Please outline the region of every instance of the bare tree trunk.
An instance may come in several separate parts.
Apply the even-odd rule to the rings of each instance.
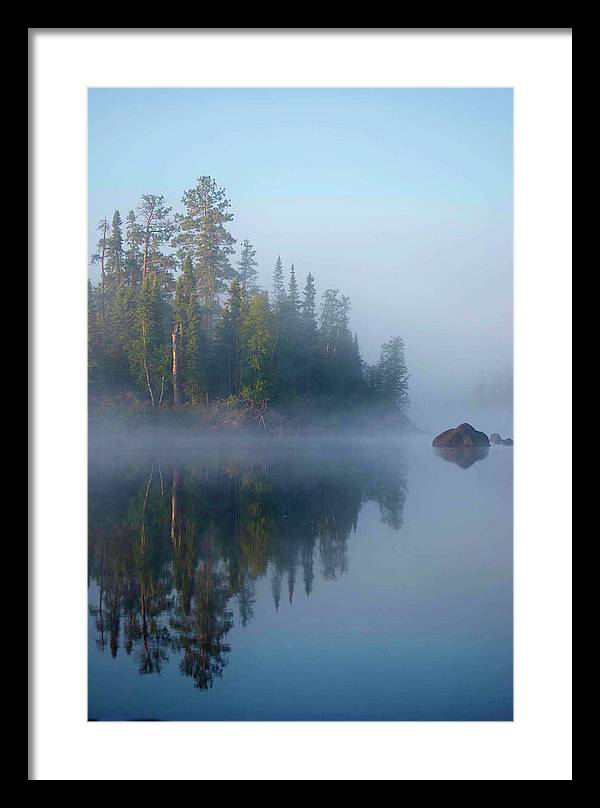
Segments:
[[[144,247],[142,273],[142,283],[145,279],[148,271],[149,255],[149,250],[155,210],[155,203],[154,200],[146,211],[146,221],[144,235]]]
[[[148,369],[145,354],[143,355],[143,361],[146,379],[148,389],[152,407],[155,408],[155,400],[152,388]]]
[[[147,384],[148,389],[151,401],[151,404],[154,409],[155,406],[155,401],[153,392],[149,375],[149,373],[145,357],[144,355],[144,366]]]
[[[179,326],[175,325],[172,332],[172,370],[173,392],[173,402],[175,407],[179,407],[181,403],[180,376],[179,338],[178,327]]]
[[[146,331],[145,326],[142,326],[142,358],[145,374],[147,386],[148,389],[152,407],[155,408],[155,400],[150,378],[147,362],[146,356],[147,346],[146,335]]]
[[[146,236],[144,247],[143,259],[142,274],[142,284],[145,279],[147,274],[148,265],[149,243],[148,239],[150,238],[147,234]]]

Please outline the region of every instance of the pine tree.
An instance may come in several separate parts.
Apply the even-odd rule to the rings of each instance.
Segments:
[[[120,278],[113,293],[113,297],[110,312],[110,350],[112,358],[112,373],[116,380],[123,382],[128,380],[130,368],[129,357],[129,351],[135,332],[135,315],[136,303],[134,290],[126,283],[125,279]]]
[[[206,375],[205,371],[206,355],[201,352],[201,335],[200,310],[197,287],[197,279],[191,258],[187,255],[183,262],[181,274],[176,284],[175,299],[175,325],[179,338],[179,352],[180,366],[179,371],[180,387],[184,401],[191,403],[199,403],[206,395]]]
[[[211,339],[219,308],[219,295],[224,291],[226,282],[234,275],[229,260],[235,240],[225,227],[234,217],[229,211],[230,203],[225,194],[225,190],[218,187],[214,179],[207,176],[198,178],[196,186],[185,191],[182,200],[186,210],[184,214],[177,216],[179,230],[173,241],[174,246],[179,247],[180,256],[189,255],[193,262],[198,282],[198,289],[205,314],[207,337]]]
[[[224,364],[224,389],[228,395],[238,395],[240,390],[241,378],[242,337],[241,333],[242,323],[242,293],[241,286],[238,280],[234,279],[231,283],[228,303],[225,307],[221,329],[220,348],[219,352]]]
[[[126,219],[125,246],[125,253],[124,257],[125,267],[125,272],[129,285],[135,288],[141,283],[142,275],[143,253],[142,247],[143,241],[143,234],[140,226],[137,221],[136,215],[134,210],[130,210]]]
[[[329,289],[324,292],[320,315],[319,334],[321,344],[327,366],[331,369],[339,359],[339,352],[345,339],[350,335],[348,321],[350,306],[350,298],[340,293],[338,289]]]
[[[88,279],[88,382],[91,388],[99,387],[103,380],[103,371],[105,364],[105,359],[103,351],[102,334],[100,314],[100,308],[98,298],[98,290],[94,288]]]
[[[238,265],[238,274],[242,295],[245,297],[250,297],[258,291],[257,282],[258,273],[255,268],[259,265],[255,262],[256,251],[251,243],[246,239],[242,242],[240,258]]]
[[[301,311],[302,339],[304,358],[304,381],[303,390],[307,395],[311,394],[313,379],[314,367],[316,359],[317,337],[316,296],[316,289],[313,276],[310,272],[306,278]]]
[[[160,406],[164,396],[166,380],[169,372],[171,358],[168,341],[168,308],[162,294],[157,276],[148,274],[143,281],[137,303],[134,319],[134,336],[130,351],[130,360],[133,372],[141,387],[147,391],[152,408]]]
[[[301,309],[301,305],[297,282],[296,280],[294,263],[293,265],[292,263],[290,271],[290,277],[288,285],[287,301],[288,317],[294,319],[298,319]]]
[[[316,289],[313,276],[310,272],[306,278],[303,295],[303,299],[301,313],[305,333],[311,333],[316,334],[317,325],[316,314]]]
[[[405,360],[404,341],[399,337],[394,337],[382,345],[379,359],[376,367],[375,378],[375,390],[382,402],[404,409],[408,404],[408,380],[409,376]]]
[[[291,264],[287,293],[283,312],[280,345],[283,356],[280,365],[281,378],[280,383],[280,388],[285,397],[292,398],[298,394],[299,379],[302,374],[302,351],[301,304],[295,272],[295,266]]]
[[[142,262],[142,280],[144,280],[151,269],[157,270],[152,260],[159,254],[161,244],[170,242],[174,230],[174,224],[171,214],[172,208],[167,206],[163,195],[144,194],[138,211],[141,223],[140,227],[143,253]]]
[[[273,303],[276,311],[280,311],[284,308],[286,298],[285,291],[283,264],[280,256],[278,255],[273,273]]]
[[[100,220],[97,230],[102,234],[98,242],[96,252],[92,255],[91,264],[100,263],[100,270],[101,276],[100,283],[101,291],[100,316],[104,319],[106,308],[106,254],[108,242],[109,224],[107,219]]]
[[[105,255],[105,266],[107,278],[110,286],[111,295],[114,295],[117,286],[122,279],[123,275],[124,265],[122,223],[121,217],[119,211],[115,210],[113,217],[109,236],[107,240]]]

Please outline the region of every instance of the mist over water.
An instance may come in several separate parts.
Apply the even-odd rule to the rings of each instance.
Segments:
[[[89,494],[89,718],[95,720],[511,720],[512,714],[512,450],[498,446],[466,468],[432,451],[429,436],[293,439],[276,442],[183,440],[181,434],[157,440],[140,436],[131,448],[91,438]]]

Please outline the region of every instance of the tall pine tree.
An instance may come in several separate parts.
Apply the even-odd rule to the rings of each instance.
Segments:
[[[238,263],[238,276],[242,295],[245,297],[250,297],[258,291],[257,283],[258,273],[256,269],[258,265],[255,259],[256,251],[248,239],[242,241],[240,259]]]
[[[197,277],[199,295],[203,306],[207,338],[212,338],[220,306],[219,295],[226,289],[226,283],[233,275],[230,259],[235,241],[226,226],[234,217],[229,211],[230,202],[226,197],[224,189],[218,187],[214,179],[204,175],[198,179],[194,187],[185,191],[182,200],[186,212],[177,216],[179,230],[173,241],[174,246],[178,246],[181,256],[187,255],[192,259]]]

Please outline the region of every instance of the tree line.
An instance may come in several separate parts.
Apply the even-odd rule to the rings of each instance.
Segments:
[[[233,217],[226,193],[212,177],[204,176],[182,195],[183,213],[174,213],[162,195],[144,194],[137,210],[129,210],[124,223],[118,210],[98,223],[99,241],[90,261],[100,269],[96,286],[89,282],[89,382],[91,396],[118,391],[136,392],[153,408],[209,405],[212,401],[232,398],[261,408],[271,401],[284,409],[309,401],[322,408],[374,405],[402,410],[408,404],[408,375],[402,338],[394,337],[383,345],[378,361],[371,365],[362,360],[357,335],[350,330],[350,299],[337,289],[325,289],[318,303],[315,279],[309,272],[301,288],[293,263],[286,272],[281,257],[276,258],[271,292],[259,288],[255,245],[245,238],[235,258],[235,240],[227,228]]]

